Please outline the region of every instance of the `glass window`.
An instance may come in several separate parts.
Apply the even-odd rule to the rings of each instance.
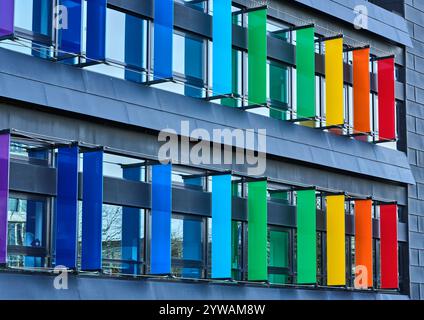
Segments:
[[[47,200],[44,198],[35,197],[27,195],[11,195],[9,199],[8,218],[8,267],[14,267],[39,268],[46,266],[47,248]]]
[[[243,264],[243,249],[246,249],[244,245],[243,223],[239,221],[232,221],[232,231],[231,236],[232,242],[231,246],[232,246],[231,254],[232,258],[231,262],[232,270],[232,279],[240,281],[244,279]]]
[[[53,0],[15,0],[15,9],[14,13],[15,25],[15,35],[18,37],[19,41],[4,40],[0,42],[0,47],[26,54],[46,58],[51,57],[53,53],[52,46],[52,16]]]
[[[326,254],[325,256],[326,250],[326,234],[327,233],[318,231],[317,234],[317,281],[319,285],[324,286],[326,283]]]
[[[267,72],[268,76],[267,87],[268,99],[271,105],[270,113],[270,117],[283,120],[288,120],[288,112],[280,110],[288,107],[289,101],[288,92],[289,94],[289,69],[288,67],[273,61],[270,61],[267,65]]]
[[[268,258],[269,282],[275,284],[285,284],[289,282],[290,270],[290,258],[291,254],[290,249],[290,235],[289,231],[273,227],[268,227]]]
[[[138,208],[117,206],[115,205],[103,204],[102,223],[102,268],[105,273],[112,274],[129,274],[134,275],[143,273],[143,269],[145,253],[145,210]],[[80,200],[79,207],[79,257],[81,257],[82,223],[82,203]]]
[[[102,64],[86,67],[89,70],[106,74],[111,76],[136,82],[142,82],[146,81],[147,57],[147,52],[148,24],[147,20],[119,11],[108,8],[106,20],[106,59],[109,63],[108,65]],[[83,45],[83,51],[85,51],[87,18],[85,15],[84,20]]]
[[[233,67],[232,74],[232,93],[238,97],[242,97],[243,93],[243,52],[239,50],[233,49],[232,52],[232,69]],[[242,103],[242,99],[240,98],[232,99],[229,98],[225,99],[221,99],[221,104],[226,106],[235,107],[241,107]],[[210,84],[212,81],[210,79]],[[212,68],[212,66],[209,67]]]
[[[204,253],[204,219],[199,217],[173,214],[171,222],[171,245],[172,267],[172,273],[178,277],[189,278],[203,278],[204,270],[205,265],[203,251]]]

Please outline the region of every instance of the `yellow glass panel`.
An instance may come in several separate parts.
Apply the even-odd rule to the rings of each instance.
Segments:
[[[332,286],[344,286],[346,283],[346,269],[345,246],[345,212],[344,207],[345,199],[345,195],[326,196],[327,204],[327,285]]]
[[[343,125],[344,121],[343,80],[343,38],[328,40],[325,43],[325,66],[326,88],[326,126],[334,126]]]

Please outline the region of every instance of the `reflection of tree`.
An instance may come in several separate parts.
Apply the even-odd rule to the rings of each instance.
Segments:
[[[183,255],[183,221],[178,219],[172,219],[171,238],[171,257],[181,259]]]
[[[120,248],[121,244],[122,220],[122,207],[115,206],[109,205],[104,205],[103,208],[102,220],[102,224],[103,254],[105,258],[114,259],[120,258],[121,252]]]

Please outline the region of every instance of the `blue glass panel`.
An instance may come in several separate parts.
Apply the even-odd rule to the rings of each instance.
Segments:
[[[152,203],[151,250],[151,274],[171,274],[171,227],[172,193],[171,175],[172,169],[172,165],[156,165],[152,167]]]
[[[231,0],[214,0],[213,3],[213,94],[216,95],[228,94],[232,92],[232,23]]]
[[[231,278],[231,237],[232,205],[231,176],[229,175],[212,176],[212,278]]]
[[[86,55],[88,59],[96,61],[104,61],[106,52],[106,18],[107,0],[89,0],[87,3],[87,24]]]
[[[128,67],[134,67],[140,69],[145,66],[144,56],[145,48],[145,43],[143,39],[144,37],[146,25],[145,21],[137,17],[131,15],[125,14],[125,62]],[[142,82],[144,79],[142,72],[136,72],[126,69],[125,74],[125,79],[136,82]]]
[[[83,160],[83,193],[82,216],[82,251],[81,270],[92,271],[101,270],[102,266],[102,217],[103,195],[103,151],[93,151],[84,153]]]
[[[76,268],[77,237],[78,205],[78,147],[75,146],[59,148],[57,158],[57,188],[56,211],[56,266],[60,265],[72,269]]]
[[[60,55],[73,54],[80,54],[82,45],[81,46],[82,32],[82,7],[81,0],[61,0],[60,3],[62,6],[66,7],[66,11],[59,12],[59,16],[63,19],[58,23],[59,29],[59,36],[58,40],[59,50],[64,52],[60,52]]]
[[[134,263],[123,263],[122,268],[122,272],[125,274],[137,274],[140,272],[138,263],[140,260],[140,244],[141,232],[140,228],[141,220],[140,209],[136,208],[123,207],[122,216],[122,246],[121,250],[122,256],[122,260]],[[128,180],[137,181],[141,181],[141,174],[142,170],[140,166],[136,166],[132,167],[123,167],[123,178]]]
[[[155,0],[154,5],[154,75],[155,79],[168,79],[173,77],[173,56],[172,58],[173,38],[174,12],[174,0]]]

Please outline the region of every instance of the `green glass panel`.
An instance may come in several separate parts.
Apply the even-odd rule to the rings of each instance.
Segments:
[[[265,281],[268,279],[267,264],[267,182],[265,181],[248,182],[248,280],[253,281]]]
[[[297,83],[297,118],[313,118],[316,114],[315,101],[316,103],[315,94],[316,96],[315,87],[315,53],[314,32],[314,28],[305,28],[297,31],[296,38],[296,61]]]
[[[303,190],[297,192],[297,283],[302,284],[315,284],[316,282],[317,259],[316,252],[316,199],[315,190]]]
[[[269,235],[269,266],[274,267],[287,268],[289,263],[289,233],[281,231],[270,230]],[[287,275],[279,274],[270,274],[269,279],[270,283],[281,284],[287,284]]]
[[[248,90],[248,104],[250,105],[265,104],[267,99],[266,86],[267,51],[267,33],[266,29],[267,11],[268,10],[264,9],[251,12],[248,15]]]

